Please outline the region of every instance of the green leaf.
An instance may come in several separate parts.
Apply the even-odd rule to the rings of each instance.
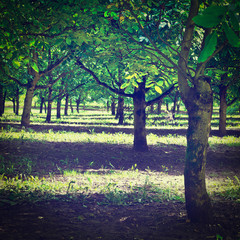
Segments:
[[[127,82],[123,84],[122,84],[120,88],[123,89],[127,88],[130,84],[131,83]]]
[[[193,21],[198,25],[202,27],[210,28],[215,27],[222,21],[223,16],[226,12],[227,8],[226,7],[218,6],[211,6],[204,10],[204,12],[200,15],[198,15],[193,18]]]
[[[213,54],[216,48],[217,44],[217,35],[215,30],[214,32],[213,32],[206,37],[205,44],[203,49],[200,54],[198,61],[199,62],[203,62],[207,60],[207,58]]]
[[[160,87],[156,85],[155,86],[155,90],[160,94],[162,94],[162,91]]]
[[[32,45],[33,47],[35,43],[35,39],[32,39],[29,43],[30,48]]]
[[[7,54],[6,59],[10,59],[12,56],[13,55],[11,51],[10,53]]]
[[[39,72],[39,69],[36,63],[35,62],[31,62],[31,64],[30,64],[33,69],[37,72]]]
[[[239,31],[239,22],[235,14],[233,14],[235,13],[231,11],[229,12],[230,20],[234,30],[237,31]]]
[[[71,45],[72,40],[68,37],[66,39],[66,43],[69,45]]]
[[[223,28],[227,38],[230,44],[234,47],[240,47],[240,40],[239,38],[234,32],[227,24],[228,23],[223,23]]]
[[[196,24],[202,27],[209,28],[216,27],[221,21],[221,19],[216,17],[215,15],[198,15],[194,17],[193,20]]]
[[[21,66],[21,62],[17,61],[19,60],[13,59],[12,62],[13,66],[17,69]]]
[[[136,81],[132,81],[132,85],[137,88],[138,88],[138,85]]]

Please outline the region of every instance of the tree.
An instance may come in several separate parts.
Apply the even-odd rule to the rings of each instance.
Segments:
[[[240,47],[240,41],[235,32],[239,31],[239,22],[235,14],[239,8],[239,3],[226,5],[220,5],[214,4],[206,9],[207,2],[201,2],[201,9],[199,0],[191,0],[190,9],[188,0],[179,2],[173,1],[163,2],[147,1],[147,3],[140,1],[119,1],[113,6],[112,11],[118,13],[119,18],[117,22],[118,29],[141,47],[141,49],[156,57],[166,69],[176,69],[178,73],[179,92],[188,112],[189,118],[189,127],[187,131],[187,144],[185,168],[185,189],[186,207],[189,219],[194,222],[207,222],[211,221],[212,214],[211,202],[206,190],[205,175],[206,155],[211,122],[213,95],[211,87],[211,77],[204,74],[208,62],[222,50],[226,46],[228,42],[235,47]],[[223,31],[226,37],[219,38],[217,44],[217,31],[222,37]],[[199,9],[204,11],[199,14]],[[171,11],[171,18],[168,17]],[[197,46],[201,46],[200,50]]]

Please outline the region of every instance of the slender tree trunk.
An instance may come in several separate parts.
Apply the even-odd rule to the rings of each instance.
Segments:
[[[13,105],[13,113],[17,114],[16,113],[16,103],[15,105],[16,101],[15,103],[15,98],[12,99]]]
[[[118,125],[123,125],[124,119],[124,98],[120,97],[119,96],[118,103],[118,116],[119,120]]]
[[[57,101],[57,119],[60,119],[61,117],[61,98],[58,98]]]
[[[68,110],[69,100],[69,96],[70,95],[66,94],[65,101],[65,106],[64,115],[67,116],[68,116]]]
[[[163,99],[162,101],[162,99],[158,102],[157,109],[158,114],[161,114],[161,108]]]
[[[73,109],[72,100],[70,97],[70,103],[71,113],[73,113]]]
[[[189,119],[189,126],[187,132],[187,144],[185,168],[184,177],[185,175],[185,191],[186,207],[189,219],[193,222],[202,222],[206,223],[211,221],[212,215],[212,211],[211,202],[206,190],[205,175],[206,158],[208,145],[208,140],[211,126],[212,108],[212,104],[213,100],[212,93],[210,85],[207,81],[199,81],[199,85],[193,89],[191,89],[188,99],[186,99],[186,106],[188,111]]]
[[[220,136],[225,136],[227,134],[226,127],[226,120],[227,104],[226,98],[227,96],[227,86],[222,85],[219,87],[220,93],[219,92],[220,97],[220,101],[219,118],[219,132]]]
[[[1,117],[4,113],[5,105],[6,94],[6,90],[5,93],[3,87],[0,83],[0,115]]]
[[[133,149],[136,151],[142,151],[140,152],[148,151],[147,140],[146,135],[146,108],[145,95],[144,88],[145,82],[141,82],[143,83],[139,83],[139,87],[135,89],[133,98],[134,110],[134,145]]]
[[[178,90],[175,94],[174,100],[174,104],[172,109],[172,113],[173,119],[175,119],[176,107],[178,99],[178,93],[179,95]]]
[[[47,113],[46,122],[49,123],[51,122],[52,105],[52,87],[51,87],[47,90],[49,90],[48,93],[48,99],[47,103],[48,101],[47,109]]]
[[[76,101],[76,108],[78,114],[79,112],[79,107],[80,103],[80,99],[79,97]]]
[[[15,114],[18,115],[19,115],[19,89],[17,86],[16,93],[16,109]]]
[[[166,110],[169,111],[169,105],[167,101],[166,104]]]
[[[107,101],[107,112],[109,112],[110,106],[109,101]]]
[[[115,115],[115,101],[116,100],[112,99],[111,107],[111,111],[112,115]]]
[[[44,112],[43,111],[43,107],[44,103],[45,100],[44,97],[41,97],[40,109],[40,113]]]

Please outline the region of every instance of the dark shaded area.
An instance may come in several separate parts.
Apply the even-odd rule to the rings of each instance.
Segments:
[[[59,125],[59,123],[57,124],[43,124],[39,125],[35,124],[30,124],[32,125],[28,128],[35,130],[33,131],[47,131],[51,129],[51,130],[56,131],[61,131],[82,132],[88,132],[92,130],[93,128],[95,133],[103,133],[101,132],[109,133],[113,133],[120,132],[128,134],[133,134],[133,128],[131,127],[124,127],[124,128],[120,126],[119,127],[113,126],[115,127],[106,126],[108,127],[96,126],[73,126]],[[153,133],[159,135],[159,136],[164,135],[172,134],[172,135],[176,134],[177,135],[186,135],[187,129],[148,129],[147,127],[147,134]],[[9,127],[10,126],[17,129],[21,130],[21,125],[19,124],[0,123],[0,128],[4,128],[5,129]],[[227,136],[233,136],[240,137],[240,129],[238,130],[227,130]],[[219,131],[217,130],[211,130],[210,135],[211,136],[220,136]],[[92,124],[87,124],[90,125]]]
[[[213,204],[214,210],[214,223],[206,226],[196,225],[187,221],[184,203],[174,201],[168,202],[148,202],[124,206],[110,205],[102,205],[104,195],[95,194],[87,197],[80,195],[73,199],[68,196],[59,196],[54,200],[48,200],[32,203],[27,200],[15,201],[3,201],[7,198],[11,200],[11,193],[3,192],[0,198],[0,239],[25,239],[42,239],[46,240],[71,239],[87,240],[98,239],[132,239],[140,240],[157,239],[171,240],[184,239],[203,240],[208,239],[217,240],[217,235],[229,240],[240,240],[240,203],[232,200],[224,200],[220,198],[214,198]],[[102,144],[97,143],[35,142],[28,140],[10,140],[8,141],[0,141],[0,152],[6,161],[27,157],[33,159],[37,164],[32,166],[32,175],[43,176],[51,172],[58,173],[58,168],[65,169],[74,169],[82,172],[90,170],[103,173],[110,170],[129,169],[134,165],[140,170],[148,169],[159,172],[167,171],[168,175],[182,175],[184,168],[185,147],[177,145],[167,145],[161,143],[157,146],[150,146],[150,151],[145,153],[138,153],[132,150],[132,145]],[[233,148],[223,148],[210,149],[208,153],[206,173],[208,177],[215,178],[223,176],[231,178],[237,175],[240,180],[240,150]],[[79,132],[83,131],[90,132],[88,127],[31,125],[31,130],[48,132],[49,128],[55,131],[72,131]],[[115,128],[94,128],[95,132],[121,132],[132,133],[133,129]],[[184,134],[184,130],[156,130],[156,134],[162,135],[167,134]],[[24,172],[24,166],[19,166],[19,173]],[[20,130],[20,124],[10,126]],[[8,124],[1,124],[1,127],[8,128]],[[73,160],[78,158],[78,162]]]

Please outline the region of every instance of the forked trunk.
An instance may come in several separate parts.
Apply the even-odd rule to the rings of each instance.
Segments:
[[[185,178],[185,191],[186,207],[189,219],[193,222],[198,222],[207,223],[211,221],[212,213],[211,202],[206,190],[205,175],[206,158],[208,145],[208,139],[210,131],[211,124],[212,110],[212,92],[209,84],[205,81],[201,81],[198,87],[196,87],[190,91],[189,97],[186,101],[186,106],[188,111],[189,119],[189,126],[187,132],[187,144],[185,168],[184,174]]]
[[[139,83],[139,87],[135,88],[134,97],[133,95],[134,113],[134,148],[132,148],[136,151],[142,151],[140,152],[148,151],[147,141],[146,136],[146,104],[145,100],[144,83]]]
[[[21,121],[21,125],[26,127],[30,125],[30,118],[32,103],[33,98],[34,94],[35,88],[34,86],[30,86],[32,87],[28,88],[25,96],[24,105]]]
[[[225,136],[227,134],[226,127],[226,120],[227,104],[226,98],[227,90],[227,86],[222,85],[219,87],[220,93],[220,101],[219,118],[219,132],[220,136]]]

